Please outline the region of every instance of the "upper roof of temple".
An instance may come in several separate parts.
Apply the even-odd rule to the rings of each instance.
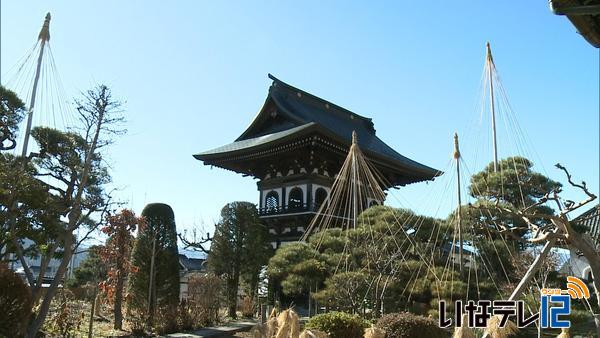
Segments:
[[[316,133],[324,136],[345,146],[349,147],[352,141],[352,132],[355,131],[358,137],[358,144],[366,157],[383,165],[389,170],[397,171],[396,180],[389,186],[402,185],[431,179],[440,175],[440,171],[417,162],[401,155],[377,137],[373,122],[370,118],[364,117],[316,96],[294,87],[280,80],[269,74],[269,78],[273,80],[265,103],[246,130],[232,143],[194,155],[195,158],[209,164],[240,172],[239,168],[230,168],[223,162],[226,158],[231,160],[245,158],[252,153],[260,153],[270,148],[280,146],[291,139]]]

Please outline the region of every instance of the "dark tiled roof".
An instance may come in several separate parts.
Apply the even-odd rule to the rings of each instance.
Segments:
[[[265,145],[276,142],[287,137],[294,135],[306,129],[315,125],[315,123],[308,123],[303,125],[285,130],[280,132],[277,132],[261,136],[237,141],[223,146],[194,155],[197,159],[201,159],[207,156],[221,154],[230,153],[246,149],[250,149],[258,146]]]
[[[433,178],[438,171],[410,159],[398,153],[378,138],[372,120],[354,113],[350,111],[284,83],[273,76],[269,75],[274,81],[269,93],[279,108],[291,117],[306,123],[313,122],[331,131],[350,144],[352,140],[352,132],[356,131],[360,148],[364,151],[376,153],[390,159],[423,171],[430,172]],[[297,92],[301,93],[299,98]]]
[[[587,232],[596,242],[600,248],[600,203],[580,215],[571,221],[584,226],[587,228]]]
[[[409,183],[432,179],[440,175],[440,171],[417,162],[401,155],[378,138],[372,120],[357,114],[283,82],[269,74],[273,82],[269,90],[269,94],[263,107],[247,129],[233,143],[194,155],[195,158],[204,161],[277,143],[288,137],[302,133],[312,128],[319,128],[323,132],[349,146],[352,141],[352,132],[356,131],[358,138],[358,145],[369,158],[374,158],[384,162],[391,167],[398,168],[401,172],[410,173],[404,183]],[[267,125],[273,111],[265,108],[271,104],[275,105],[277,114],[282,115],[282,123]]]
[[[596,0],[550,0],[551,8],[556,15],[566,15],[577,30],[591,45],[597,48],[600,48],[600,3]]]
[[[181,254],[179,254],[179,261],[183,268],[188,271],[204,271],[205,269],[204,264],[205,260],[204,259],[196,258],[190,258],[185,255]]]

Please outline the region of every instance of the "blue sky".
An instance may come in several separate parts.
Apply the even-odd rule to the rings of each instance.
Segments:
[[[566,18],[551,14],[546,1],[450,2],[244,1],[3,1],[1,7],[1,75],[5,74],[34,44],[46,11],[52,12],[50,45],[68,98],[100,82],[109,85],[116,96],[125,100],[129,132],[107,151],[118,198],[139,213],[148,202],[165,202],[173,207],[179,229],[203,225],[210,230],[223,204],[235,200],[258,201],[255,181],[224,170],[207,167],[192,158],[193,154],[231,142],[244,130],[264,102],[270,82],[267,73],[364,116],[373,118],[378,136],[405,156],[446,171],[452,152],[452,135],[456,131],[465,136],[461,149],[471,172],[479,169],[491,158],[488,126],[479,122],[478,102],[486,41],[490,40],[497,66],[520,125],[530,140],[525,146],[539,171],[562,181],[560,173],[551,166],[558,161],[568,167],[576,178],[585,179],[593,192],[598,192],[599,155],[599,52],[587,43]],[[413,207],[425,213],[445,217],[452,206],[451,178],[447,175],[432,184],[416,184],[393,192],[390,204]],[[508,135],[500,139],[500,157],[514,154]],[[581,196],[567,188],[565,196],[576,200]],[[469,159],[477,152],[479,160]]]

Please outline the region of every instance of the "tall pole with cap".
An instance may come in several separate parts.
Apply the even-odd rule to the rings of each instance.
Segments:
[[[21,156],[25,157],[27,154],[29,137],[31,132],[33,112],[41,69],[41,67],[45,45],[50,39],[49,27],[51,16],[49,12],[46,15],[43,25],[38,36],[38,40],[41,42],[40,51],[38,56],[36,69],[28,114],[27,122]],[[14,210],[17,206],[17,202],[16,200],[11,204],[11,209]],[[11,269],[14,265],[14,252],[11,255]]]
[[[357,146],[357,133],[353,129],[352,136],[352,143],[351,147],[352,161],[352,183],[351,183],[353,198],[353,215],[352,219],[353,223],[353,228],[356,229],[356,223],[358,215],[357,214],[358,212],[357,208],[358,204],[357,197],[358,199],[357,192],[358,186],[357,172],[356,153],[355,149]]]
[[[462,273],[463,267],[463,250],[462,227],[462,223],[461,206],[462,202],[461,195],[461,188],[460,165],[460,156],[458,136],[456,132],[454,135],[454,152],[453,156],[456,161],[457,179],[457,192],[458,202],[457,217],[457,221],[459,248],[459,268]]]
[[[486,44],[487,55],[486,58],[486,63],[489,81],[490,104],[491,112],[491,119],[493,142],[494,170],[494,172],[498,172],[498,163],[497,142],[496,127],[495,104],[494,100],[493,77],[493,73],[494,63],[491,51],[490,43],[488,41]]]
[[[49,28],[51,17],[50,13],[47,13],[42,27],[38,37],[40,44],[40,49],[38,57],[32,92],[30,102],[28,113],[27,124],[25,131],[25,133],[22,151],[22,155],[23,157],[27,155],[28,145],[32,126],[33,114],[35,105],[38,83],[39,81],[44,51],[46,43],[50,40]]]

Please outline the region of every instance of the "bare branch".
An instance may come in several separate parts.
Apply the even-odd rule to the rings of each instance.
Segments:
[[[544,243],[553,239],[558,239],[565,240],[567,239],[565,235],[560,233],[549,231],[548,231],[534,237],[528,240],[528,242],[533,243]]]
[[[572,177],[568,170],[558,162],[555,167],[563,171],[567,177],[569,184],[582,190],[588,197],[587,199],[578,203],[573,203],[575,202],[570,201],[569,205],[563,210],[561,211],[561,215],[566,215],[566,214],[575,210],[591,202],[597,198],[597,196],[588,190],[587,185],[585,181],[583,181],[579,184],[573,182]]]
[[[181,241],[186,249],[191,248],[195,250],[199,250],[207,254],[210,254],[210,249],[206,249],[204,246],[208,243],[214,239],[210,236],[210,233],[206,233],[206,236],[203,236],[198,239],[196,229],[192,230],[192,240],[187,240],[187,232],[185,229],[183,235],[180,233],[178,233],[178,236]]]

